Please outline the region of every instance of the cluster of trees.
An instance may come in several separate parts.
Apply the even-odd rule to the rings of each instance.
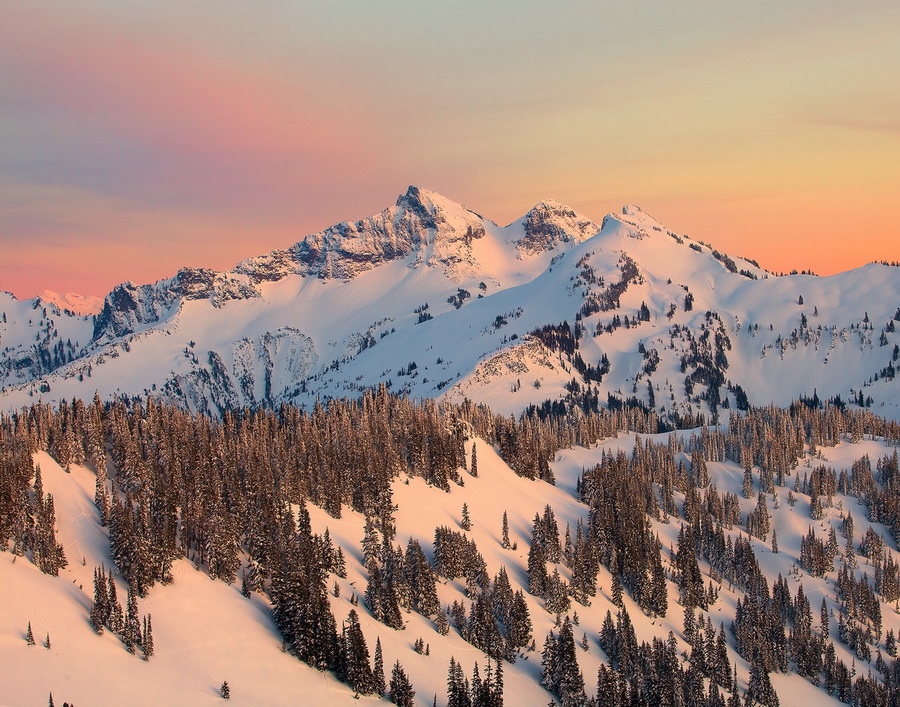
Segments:
[[[800,566],[812,576],[820,577],[833,569],[833,564],[839,553],[839,548],[836,535],[832,526],[830,529],[828,541],[824,542],[816,536],[812,526],[809,526],[808,532],[801,540]]]
[[[116,583],[111,573],[108,574],[103,566],[94,569],[94,590],[93,601],[90,611],[90,624],[99,635],[106,629],[119,636],[128,651],[134,655],[137,647],[141,648],[145,659],[149,660],[155,652],[152,631],[152,619],[150,613],[140,618],[137,605],[137,593],[134,585],[129,585],[125,612],[119,603]]]
[[[728,659],[724,628],[715,631],[709,618],[704,622],[696,621],[692,610],[685,613],[684,635],[690,646],[689,660],[686,664],[679,655],[676,638],[670,631],[667,639],[656,637],[649,643],[645,641],[638,643],[628,610],[621,609],[614,620],[608,611],[599,637],[600,645],[609,658],[609,665],[601,665],[598,671],[597,705],[654,704],[741,705],[740,696],[735,674]],[[748,704],[779,704],[766,672],[758,670],[753,672],[745,698]]]
[[[702,384],[706,389],[701,398],[707,403],[714,416],[722,403],[720,390],[725,383],[725,372],[729,366],[726,351],[731,350],[732,345],[723,322],[716,312],[707,311],[701,326],[700,336],[695,338],[689,329],[681,328],[680,333],[688,338],[688,350],[681,356],[681,370],[683,374],[690,368],[694,369],[685,377],[685,391],[688,396],[692,395],[695,384]]]
[[[21,526],[17,552],[31,550],[33,562],[46,574],[57,575],[67,564],[63,547],[56,539],[56,525],[54,503],[52,494],[44,494],[40,468],[36,465],[33,490],[26,499],[20,498],[21,504],[16,520]]]
[[[563,705],[586,704],[585,683],[577,661],[575,640],[570,620],[567,616],[560,628],[558,637],[552,630],[545,640],[542,652],[542,683],[546,689],[558,698]]]
[[[30,555],[35,563],[44,573],[56,575],[67,563],[63,547],[57,542],[55,534],[55,509],[52,495],[44,493],[40,467],[33,464],[32,457],[38,446],[22,424],[8,418],[0,420],[0,547],[6,549],[11,542],[13,552],[18,555]]]
[[[478,588],[486,588],[489,578],[485,561],[478,549],[475,541],[470,539],[463,533],[449,529],[445,526],[440,526],[435,530],[434,543],[434,567],[437,574],[451,580],[461,577],[465,578],[467,587],[470,594],[474,594]]]
[[[579,347],[579,343],[580,335],[577,336],[567,321],[561,323],[556,325],[549,324],[531,331],[529,335],[540,341],[551,351],[560,352],[572,356]],[[579,328],[580,332],[580,323],[575,323]]]
[[[485,668],[485,676],[481,677],[477,661],[474,665],[471,683],[466,676],[460,663],[452,656],[448,667],[447,689],[447,707],[503,707],[503,674],[502,661],[497,661],[494,667],[488,659]]]
[[[601,290],[589,292],[585,297],[579,313],[581,318],[586,318],[598,312],[603,312],[618,308],[622,296],[631,284],[639,284],[643,281],[635,261],[628,256],[623,254],[620,259],[618,265],[621,274],[619,279]],[[582,268],[582,279],[587,278],[587,272]]]
[[[570,326],[566,320],[556,325],[546,325],[532,331],[529,335],[540,341],[551,351],[558,352],[564,356],[580,375],[582,380],[587,383],[596,382],[602,382],[603,378],[610,370],[610,362],[607,355],[603,352],[599,365],[587,364],[579,352],[580,342],[584,330],[580,321],[576,321],[574,327]]]
[[[654,490],[652,466],[643,454],[644,446],[639,441],[632,456],[628,457],[622,451],[615,455],[604,453],[600,464],[583,472],[578,482],[578,492],[581,500],[591,508],[586,532],[600,562],[610,570],[614,581],[628,589],[639,606],[650,614],[665,616],[668,606],[659,540],[651,530],[647,515],[659,517],[658,500]]]
[[[513,591],[505,567],[501,567],[492,583],[470,594],[471,600],[468,615],[463,601],[456,600],[447,610],[454,626],[462,638],[497,660],[504,659],[514,663],[518,653],[531,642],[532,624],[525,596],[521,589]],[[440,623],[437,630],[442,631]]]
[[[428,562],[418,541],[410,538],[405,553],[400,546],[393,547],[387,537],[380,542],[373,524],[369,521],[366,525],[363,547],[365,565],[368,573],[368,580],[365,596],[366,604],[375,618],[393,628],[403,628],[401,608],[414,610],[428,618],[440,612],[440,604],[437,596],[435,572]]]
[[[13,362],[16,367],[28,367],[33,366],[32,373],[35,377],[45,375],[68,363],[77,358],[80,353],[80,347],[72,343],[71,338],[64,341],[60,338],[55,327],[47,330],[47,337],[32,347],[30,352],[33,356]],[[53,339],[57,339],[56,344],[53,343]]]

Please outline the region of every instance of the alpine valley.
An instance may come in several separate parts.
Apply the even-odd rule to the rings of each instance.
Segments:
[[[595,222],[554,201],[542,201],[520,219],[503,227],[433,192],[411,186],[392,207],[359,222],[344,222],[223,272],[187,267],[154,284],[121,283],[102,300],[50,293],[24,302],[0,293],[0,704],[140,705],[170,704],[325,705],[388,699],[400,705],[710,705],[899,705],[900,539],[900,384],[900,266],[876,263],[833,276],[779,275],[671,230],[634,205]]]

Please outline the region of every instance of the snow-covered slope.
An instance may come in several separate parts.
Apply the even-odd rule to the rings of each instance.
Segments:
[[[228,680],[233,705],[350,704],[354,694],[328,674],[315,671],[283,651],[266,601],[260,596],[242,597],[239,580],[233,586],[212,580],[183,558],[174,564],[172,584],[154,586],[139,603],[139,612],[151,614],[156,649],[149,662],[127,652],[116,636],[95,634],[89,623],[94,566],[112,566],[107,536],[93,504],[94,472],[77,464],[65,472],[43,451],[34,458],[42,470],[45,490],[54,495],[59,539],[70,563],[58,578],[42,574],[25,558],[0,552],[3,609],[0,613],[0,650],[5,676],[2,703],[12,705],[44,704],[50,692],[58,705],[65,700],[81,705],[220,704],[219,685]],[[632,452],[636,436],[623,434],[592,447],[563,450],[552,464],[556,486],[517,477],[490,446],[478,439],[468,442],[466,453],[477,447],[479,476],[463,473],[465,485],[452,484],[449,493],[404,475],[393,483],[398,543],[417,538],[428,553],[437,525],[460,528],[462,504],[466,504],[474,523],[467,536],[476,542],[492,577],[505,565],[514,589],[527,585],[526,568],[532,518],[549,504],[562,530],[588,518],[588,507],[577,500],[576,483],[582,470],[600,462],[604,452]],[[405,630],[397,631],[376,622],[360,604],[360,619],[370,650],[380,638],[387,667],[399,659],[414,685],[417,705],[445,704],[447,666],[453,656],[470,675],[476,661],[484,667],[484,655],[451,630],[448,636],[438,635],[432,621],[414,613],[404,613]],[[768,506],[781,550],[734,529],[731,534],[748,538],[770,582],[779,574],[788,579],[792,594],[801,584],[815,611],[823,599],[834,607],[833,572],[820,579],[799,571],[800,539],[810,524],[810,497],[798,492],[791,504],[786,487],[778,487]],[[351,598],[364,592],[367,574],[359,553],[365,519],[347,508],[338,520],[310,504],[314,532],[328,531],[348,559],[347,579],[331,576],[340,591],[329,599],[339,625],[353,606]],[[544,636],[558,626],[541,601],[527,595],[537,649],[504,668],[506,705],[546,704],[550,697],[540,685],[540,646]],[[576,639],[586,636],[587,648],[576,653],[590,695],[594,693],[597,670],[607,660],[597,641],[606,611],[614,613],[610,573],[601,566],[597,594],[588,607],[573,603],[569,615],[577,614]],[[624,600],[640,642],[674,635],[679,652],[690,650],[683,633],[683,609],[676,602],[678,587],[667,581],[670,604],[666,618],[645,616],[626,593]],[[892,451],[881,442],[870,440],[820,449],[816,457],[806,457],[798,474],[820,465],[841,470],[866,454],[873,460]],[[887,528],[869,522],[855,499],[838,492],[814,528],[821,538],[831,526],[840,532],[843,511],[853,511],[857,524],[853,536],[860,541],[869,526],[888,539]],[[783,705],[840,704],[795,673],[770,675]],[[719,491],[741,495],[742,471],[735,463],[709,461],[710,480]],[[721,621],[728,630],[739,594],[724,582],[708,614],[717,630]],[[674,547],[682,521],[675,517],[651,524],[664,549]],[[437,588],[443,606],[466,597],[464,581],[442,581]],[[728,658],[737,664],[741,691],[747,688],[749,665],[735,653],[732,635],[728,632]],[[882,630],[900,632],[900,616],[885,609]],[[507,512],[513,550],[501,545],[501,517]],[[839,658],[850,665],[854,656],[835,639]],[[26,646],[25,635],[29,621],[38,645]],[[650,435],[642,441],[667,445],[667,435]],[[741,513],[753,511],[755,500],[740,498]],[[413,649],[418,638],[429,644],[427,656]],[[895,544],[889,539],[887,553],[897,556]],[[859,572],[872,569],[861,556]],[[49,635],[50,649],[41,645]],[[679,433],[686,442],[691,432]],[[121,598],[126,586],[119,580]]]
[[[92,339],[93,325],[92,317],[61,308],[55,302],[38,297],[30,300],[19,301],[10,292],[0,292],[0,380],[5,387],[25,383],[30,391],[42,376],[48,375],[83,354],[84,348]]]
[[[601,227],[557,202],[545,201],[505,228],[433,192],[411,187],[392,207],[357,223],[344,222],[307,237],[290,248],[244,261],[228,272],[184,268],[173,278],[148,285],[120,284],[106,298],[101,312],[90,321],[35,301],[0,300],[0,346],[4,346],[0,405],[9,410],[36,401],[92,396],[153,395],[202,411],[356,395],[380,383],[417,397],[471,398],[510,413],[565,396],[582,405],[630,400],[671,417],[700,413],[715,415],[724,406],[789,402],[802,395],[866,405],[882,416],[900,417],[900,389],[895,382],[900,311],[900,269],[876,264],[830,277],[803,275],[774,277],[747,260],[730,257],[671,231],[634,205],[605,217]],[[554,335],[530,335],[545,327],[557,327]],[[571,334],[558,338],[564,321]],[[41,354],[62,347],[63,355]]]
[[[94,472],[75,465],[68,474],[43,452],[35,458],[42,471],[46,490],[54,495],[59,532],[70,566],[57,577],[45,576],[25,558],[0,552],[0,571],[3,605],[0,615],[0,650],[5,676],[0,704],[16,706],[46,704],[51,693],[57,705],[65,700],[77,705],[209,705],[221,703],[219,687],[228,680],[235,705],[352,704],[352,694],[345,686],[331,680],[281,650],[282,641],[272,622],[268,605],[257,599],[245,599],[237,588],[211,580],[185,559],[174,563],[172,584],[156,588],[140,602],[141,614],[150,613],[157,652],[149,662],[128,653],[117,638],[108,633],[98,637],[86,618],[92,600],[94,567],[113,567],[106,530],[101,525],[93,502]],[[29,621],[38,644],[26,646],[25,635]],[[128,586],[118,579],[120,596],[124,597]],[[50,649],[42,644],[49,634]]]

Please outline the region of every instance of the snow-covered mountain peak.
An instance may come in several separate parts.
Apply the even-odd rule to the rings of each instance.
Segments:
[[[410,265],[446,266],[451,272],[458,263],[472,262],[471,242],[485,235],[484,219],[460,205],[433,192],[411,186],[397,201],[395,205],[376,215],[354,222],[346,221],[306,237],[290,249],[290,258],[297,264],[296,271],[303,275],[314,274],[322,278],[349,279],[384,262],[412,257]]]
[[[755,264],[671,231],[637,206],[629,204],[604,217],[602,227],[556,200],[541,201],[519,219],[504,227],[439,194],[413,186],[381,212],[358,221],[345,221],[308,236],[292,246],[244,261],[228,272],[189,267],[153,284],[122,283],[110,292],[96,317],[77,316],[40,301],[0,297],[0,405],[10,410],[37,397],[50,401],[81,395],[157,395],[199,411],[356,395],[378,384],[415,397],[445,396],[483,401],[507,413],[570,396],[577,405],[587,385],[596,399],[634,400],[665,415],[710,414],[731,405],[780,403],[811,394],[876,406],[881,414],[898,417],[896,326],[900,321],[900,269],[874,265],[832,278],[774,277]],[[710,359],[704,342],[717,335]]]
[[[92,295],[83,295],[72,292],[62,294],[49,290],[45,290],[37,296],[42,302],[55,304],[62,310],[68,310],[76,314],[83,315],[93,315],[99,313],[103,306],[103,299]]]
[[[435,224],[431,227],[435,227],[444,220],[455,217],[468,221],[473,217],[478,220],[482,220],[481,216],[462,205],[436,192],[411,185],[406,192],[397,198],[396,205],[399,209],[414,213],[425,221],[437,218]]]
[[[670,231],[661,223],[634,204],[624,205],[619,213],[611,212],[604,217],[602,224],[605,229],[610,222],[614,228],[618,224],[626,225],[626,230],[633,231],[629,234],[633,237],[648,237],[650,230],[671,235]]]

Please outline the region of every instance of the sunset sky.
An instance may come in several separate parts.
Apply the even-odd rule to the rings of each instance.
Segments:
[[[0,287],[23,298],[47,289],[102,295],[122,280],[146,282],[172,275],[182,264],[225,269],[244,258],[288,245],[339,220],[363,218],[391,204],[410,183],[435,190],[504,225],[544,198],[556,198],[594,219],[633,202],[673,229],[774,270],[808,269],[827,275],[879,259],[900,260],[900,4],[896,0],[856,3],[821,0],[569,2],[455,0],[451,2],[273,0],[263,3],[186,1],[88,0],[9,2],[0,3]]]

